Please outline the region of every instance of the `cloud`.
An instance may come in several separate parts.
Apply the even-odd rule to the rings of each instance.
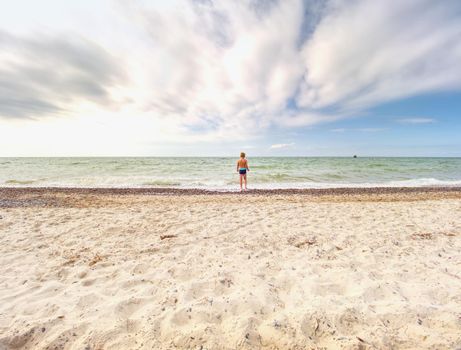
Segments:
[[[321,123],[329,122],[337,120],[344,118],[344,116],[338,115],[330,115],[318,113],[312,113],[306,112],[296,111],[294,112],[282,113],[278,115],[274,118],[274,124],[283,127],[289,127],[289,128],[310,126]]]
[[[389,101],[427,92],[460,89],[461,56],[459,2],[449,0],[443,4],[425,0],[378,2],[369,0],[343,1],[287,1],[202,2],[176,1],[166,7],[127,5],[133,21],[141,32],[146,33],[153,47],[149,59],[159,65],[146,65],[147,89],[153,91],[146,106],[147,110],[166,115],[193,130],[225,136],[246,134],[254,130],[261,131],[273,126],[284,128],[297,128],[356,116],[371,107]],[[213,128],[209,129],[211,119]]]
[[[109,90],[113,86],[124,81],[124,74],[112,56],[103,49],[93,42],[74,37],[70,39],[63,36],[16,36],[0,31],[0,117],[9,118],[38,118],[46,116],[62,115],[72,111],[72,104],[84,101],[102,105],[108,109],[114,106]]]
[[[54,26],[53,35],[36,33],[9,34],[0,30],[0,118],[40,118],[51,115],[77,114],[82,105],[91,103],[118,116],[117,108],[128,109],[132,115],[149,115],[161,126],[168,124],[174,130],[181,130],[180,141],[187,135],[191,140],[242,139],[250,135],[257,136],[272,128],[298,128],[354,117],[381,103],[423,93],[461,89],[461,40],[460,2],[455,0],[436,2],[427,0],[387,1],[362,0],[206,1],[173,0],[166,2],[117,1],[107,9],[103,3],[96,6],[107,27],[117,34],[103,36],[101,28],[73,11],[77,25],[70,30],[58,30],[58,21]],[[65,5],[57,5],[54,12],[66,15]],[[49,20],[45,18],[41,22],[44,26]]]
[[[426,124],[435,123],[436,121],[435,119],[431,118],[404,118],[402,119],[398,119],[397,122],[404,124]]]
[[[378,132],[388,130],[385,128],[374,128],[368,127],[370,128],[340,128],[330,129],[331,132],[342,133],[347,132],[345,131],[350,131],[369,132]]]
[[[295,93],[304,72],[303,62],[299,52],[299,40],[304,21],[304,3],[296,0],[279,2],[254,1],[242,2],[203,2],[175,1],[165,7],[141,6],[137,3],[124,4],[130,19],[140,32],[146,34],[147,42],[150,47],[148,60],[157,64],[146,64],[143,84],[147,90],[152,91],[145,104],[145,109],[178,121],[192,130],[200,129],[205,132],[212,119],[215,127],[209,132],[239,135],[250,130],[263,130],[274,124],[285,110],[287,102]]]
[[[458,77],[461,71],[461,24],[460,15],[461,5],[459,1],[453,0],[438,2],[426,0],[411,0],[405,1],[391,0],[387,1],[332,1],[326,14],[316,28],[311,39],[306,42],[303,48],[303,54],[306,71],[297,99],[298,105],[308,108],[322,108],[336,106],[341,111],[362,110],[372,106],[392,100],[429,92],[461,89],[461,81]]]
[[[292,143],[282,143],[280,144],[274,144],[270,146],[270,149],[283,149],[295,147],[293,146],[296,144]]]

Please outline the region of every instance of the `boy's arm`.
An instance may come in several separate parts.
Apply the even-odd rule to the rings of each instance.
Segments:
[[[246,163],[246,167],[248,171],[250,171],[248,161]]]

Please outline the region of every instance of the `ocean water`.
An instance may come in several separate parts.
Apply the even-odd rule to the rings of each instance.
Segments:
[[[199,188],[219,190],[228,190],[237,189],[239,176],[236,172],[236,158],[218,157],[191,158],[175,157],[128,157],[124,158],[0,158],[0,187],[158,187]],[[461,186],[461,158],[379,158],[301,157],[255,157],[249,159],[250,170],[248,180],[250,188],[331,188],[340,187]]]

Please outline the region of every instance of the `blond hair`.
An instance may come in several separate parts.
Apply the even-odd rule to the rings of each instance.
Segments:
[[[245,156],[246,156],[244,152],[241,152],[240,155],[241,158],[245,158]]]

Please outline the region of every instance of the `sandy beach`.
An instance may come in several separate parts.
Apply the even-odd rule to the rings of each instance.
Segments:
[[[461,349],[461,188],[252,191],[244,194],[178,190],[13,189],[2,188],[0,194],[0,349],[328,349]]]

